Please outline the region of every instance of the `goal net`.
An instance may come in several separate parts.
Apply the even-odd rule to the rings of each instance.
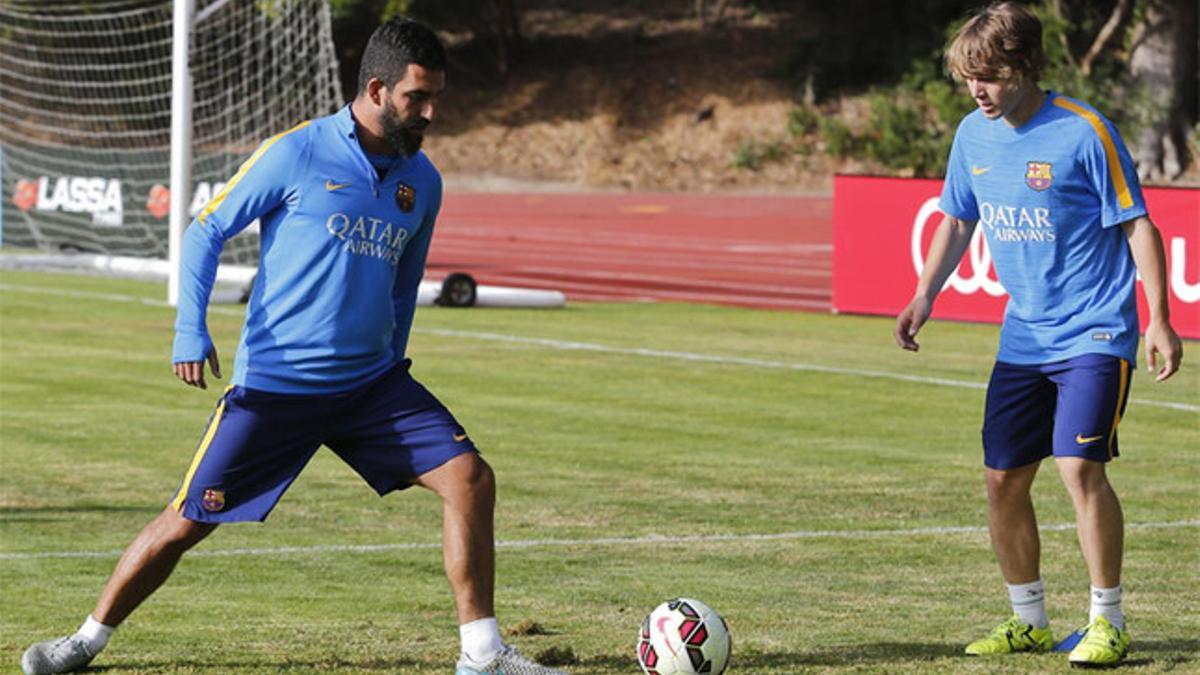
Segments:
[[[165,259],[168,255],[172,41],[172,0],[0,0],[0,181],[3,191],[0,245],[48,250]],[[342,102],[326,0],[196,0],[190,51],[193,94],[191,214],[196,214],[262,140],[309,118],[334,112]],[[258,239],[254,225],[226,245],[223,261],[256,266]]]

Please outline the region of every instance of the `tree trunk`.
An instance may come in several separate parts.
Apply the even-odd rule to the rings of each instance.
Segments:
[[[711,25],[715,25],[720,23],[727,6],[729,0],[717,0],[711,11],[706,8],[706,0],[695,0],[695,13],[698,20],[701,32]]]
[[[516,5],[516,0],[494,0],[496,15],[495,34],[496,32],[498,59],[498,69],[502,75],[506,75],[517,58],[517,53],[521,45],[521,34],[519,25],[519,10]]]
[[[1132,0],[1118,0],[1113,9],[1108,19],[1099,32],[1093,43],[1079,63],[1080,70],[1084,76],[1090,75],[1093,64],[1104,50],[1109,42],[1118,32],[1124,22],[1131,4]],[[1065,32],[1059,35],[1065,37]]]
[[[1197,119],[1197,93],[1200,88],[1197,63],[1199,47],[1197,29],[1197,0],[1145,0],[1144,16],[1135,31],[1129,62],[1129,69],[1135,83],[1146,91],[1150,100],[1150,109],[1132,149],[1141,179],[1173,179],[1181,174],[1187,161],[1186,139]]]

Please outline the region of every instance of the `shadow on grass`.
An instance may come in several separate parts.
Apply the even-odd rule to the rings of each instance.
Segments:
[[[1134,634],[1131,650],[1133,653],[1142,652],[1182,652],[1195,654],[1200,658],[1200,639],[1186,639],[1151,641],[1139,641]]]
[[[817,651],[801,652],[739,652],[735,642],[730,668],[737,672],[755,672],[759,669],[787,670],[803,667],[830,666],[878,665],[882,662],[904,660],[929,660],[960,655],[962,647],[958,644],[898,643],[886,643],[833,647]],[[567,666],[581,666],[598,669],[608,672],[632,672],[631,667],[637,668],[632,651],[627,655],[602,655],[585,658]]]
[[[1182,666],[1200,664],[1200,640],[1196,639],[1163,640],[1155,641],[1138,641],[1135,635],[1130,651],[1130,655],[1122,665],[1126,667],[1133,667],[1154,665],[1169,670],[1180,670]]]
[[[36,507],[0,507],[0,523],[61,521],[72,520],[80,514],[89,514],[143,513],[152,516],[161,511],[163,505],[159,504],[129,505],[113,504],[81,504],[75,505],[40,506]]]
[[[837,646],[815,651],[801,652],[738,652],[735,645],[734,658],[730,665],[739,672],[753,672],[757,669],[788,670],[809,667],[884,667],[887,662],[928,661],[945,658],[973,658],[963,655],[961,644],[901,643],[884,643]],[[126,663],[110,663],[88,668],[81,672],[100,673],[112,670],[130,670],[142,672],[170,672],[190,669],[235,672],[255,671],[284,673],[297,670],[332,672],[340,670],[395,672],[404,672],[423,664],[410,660],[368,660],[321,659],[284,661],[262,658],[235,659],[188,659]],[[1200,639],[1136,642],[1130,658],[1124,662],[1123,667],[1133,667],[1170,664],[1172,668],[1196,663],[1200,658]],[[610,672],[632,672],[631,667],[636,667],[635,656],[631,654],[591,656],[561,667],[582,667]]]
[[[344,670],[397,673],[407,672],[420,666],[419,662],[407,659],[346,660],[335,659],[283,660],[263,658],[245,658],[241,659],[193,659],[165,660],[125,663],[109,663],[90,667],[78,672],[89,673],[100,673],[112,670],[130,670],[138,672],[161,673],[184,671],[192,669],[236,673],[249,671],[283,673],[299,670],[313,672],[332,672]]]
[[[877,643],[864,645],[837,646],[820,650],[798,653],[748,653],[740,654],[735,650],[733,665],[739,668],[780,668],[788,666],[841,666],[868,665],[881,661],[904,660],[932,660],[942,658],[971,658],[963,654],[963,645],[958,643],[946,644],[916,643]],[[1200,661],[1200,640],[1194,639],[1139,641],[1135,638],[1130,655],[1123,665],[1130,667],[1148,664],[1170,662],[1176,665]]]
[[[865,665],[885,661],[908,660],[931,660],[962,655],[962,647],[959,643],[948,644],[926,643],[877,643],[861,645],[835,646],[819,650],[803,652],[774,652],[766,653],[750,652],[738,653],[735,647],[733,665],[740,670],[758,668],[782,668],[804,666],[842,666]]]
[[[894,667],[905,661],[930,661],[947,658],[972,659],[963,653],[961,644],[911,643],[877,643],[873,644],[838,646],[807,652],[739,652],[736,645],[730,666],[738,672],[753,672],[760,670],[789,671],[795,669],[823,667],[885,667],[889,661]],[[1170,664],[1174,668],[1200,661],[1200,640],[1183,639],[1139,642],[1135,640],[1130,657],[1123,665],[1129,667]],[[632,655],[603,655],[582,659],[573,665],[598,669],[607,672],[629,672],[634,659]]]

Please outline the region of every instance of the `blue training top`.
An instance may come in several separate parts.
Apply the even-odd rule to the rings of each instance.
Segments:
[[[264,142],[188,227],[183,238],[181,288],[172,361],[203,361],[212,344],[206,325],[206,310],[223,244],[257,218],[260,222],[260,262],[235,363],[232,384],[278,393],[315,394],[345,392],[377,376],[404,358],[418,291],[442,194],[441,176],[422,151],[411,157],[396,156],[382,180],[360,146],[349,104],[335,115],[307,121]]]
[[[1009,294],[997,360],[1017,364],[1050,363],[1089,353],[1109,354],[1135,362],[1138,339],[1134,263],[1121,224],[1147,213],[1132,160],[1114,126],[1090,106],[1049,91],[1043,105],[1024,126],[1012,128],[1003,119],[989,120],[978,109],[962,120],[952,146],[939,207],[946,215],[981,223],[999,279]]]

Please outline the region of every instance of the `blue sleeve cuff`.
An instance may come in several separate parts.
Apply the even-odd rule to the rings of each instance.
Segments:
[[[210,337],[206,334],[201,335],[187,334],[177,332],[174,339],[172,357],[172,363],[195,362],[203,361],[211,350],[212,344]]]

